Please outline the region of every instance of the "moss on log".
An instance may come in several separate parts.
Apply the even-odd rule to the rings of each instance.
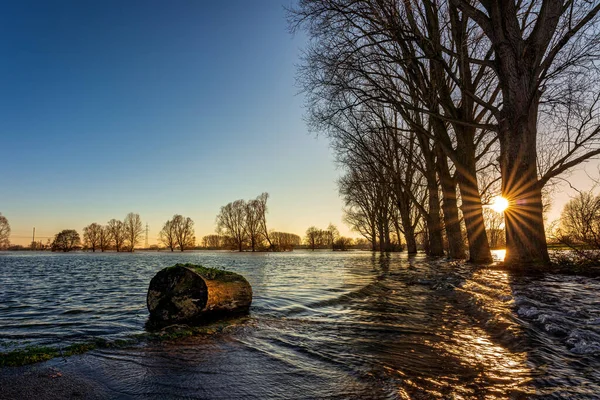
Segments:
[[[161,324],[169,323],[198,322],[213,316],[248,312],[252,299],[252,288],[246,279],[242,276],[232,272],[190,264],[178,264],[159,271],[150,282],[147,298],[147,304],[151,319],[155,322]]]

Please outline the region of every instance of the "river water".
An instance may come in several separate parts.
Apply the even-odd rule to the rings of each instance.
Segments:
[[[550,274],[534,277],[512,275],[506,272],[402,254],[382,255],[363,252],[295,251],[291,253],[237,253],[204,251],[185,253],[0,253],[0,352],[28,345],[62,346],[99,337],[112,340],[143,332],[148,315],[145,300],[148,282],[159,269],[184,261],[241,272],[253,286],[254,298],[248,322],[225,333],[184,339],[176,342],[132,348],[96,350],[82,357],[74,357],[70,367],[102,387],[103,397],[135,398],[158,397],[201,398],[509,398],[596,398],[600,397],[600,279]]]

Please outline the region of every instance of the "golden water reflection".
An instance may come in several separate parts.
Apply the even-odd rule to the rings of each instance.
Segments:
[[[495,250],[492,250],[492,256],[495,262],[503,262],[505,258],[506,254],[506,249],[499,249]]]
[[[525,398],[535,393],[530,384],[533,374],[527,363],[529,353],[519,349],[519,342],[525,340],[521,327],[511,318],[512,297],[508,274],[502,271],[481,270],[475,272],[461,287],[456,289],[456,300],[445,305],[435,338],[423,340],[422,344],[432,348],[432,364],[428,370],[420,371],[420,376],[402,380],[397,393],[398,397],[405,399],[426,398],[419,396],[427,392],[427,398],[454,398],[459,399],[482,398],[490,399],[513,398]],[[397,371],[397,376],[402,377],[405,373]],[[441,365],[432,365],[436,360]]]

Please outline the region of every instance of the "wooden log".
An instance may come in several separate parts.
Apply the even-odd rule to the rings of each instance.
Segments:
[[[242,276],[232,272],[190,264],[179,264],[160,270],[150,282],[147,297],[147,304],[152,321],[158,324],[200,322],[205,319],[220,315],[248,312],[252,299],[252,288],[246,279]]]

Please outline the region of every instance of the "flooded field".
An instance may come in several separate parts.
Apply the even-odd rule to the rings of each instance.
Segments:
[[[98,337],[113,340],[143,332],[148,315],[145,303],[148,282],[159,269],[182,261],[213,267],[221,267],[244,274],[255,289],[250,319],[239,327],[222,333],[133,348],[95,350],[83,356],[49,361],[43,368],[57,368],[78,378],[99,398],[143,398],[149,396],[191,398],[392,398],[594,398],[600,391],[600,283],[598,279],[558,275],[527,277],[422,257],[409,258],[404,254],[381,255],[364,252],[297,251],[283,254],[241,254],[224,252],[101,254],[0,253],[0,351],[8,351],[28,345],[64,346]],[[0,388],[4,384],[6,394],[18,390],[8,384],[14,377],[35,371],[35,367],[0,369]]]

